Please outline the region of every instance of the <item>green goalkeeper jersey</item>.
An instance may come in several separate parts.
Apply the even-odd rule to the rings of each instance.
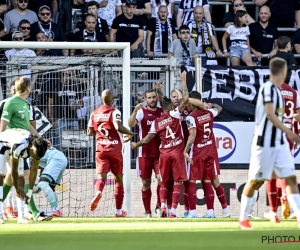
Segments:
[[[18,128],[22,129],[27,130],[29,129],[30,111],[28,103],[24,100],[18,96],[13,96],[6,101],[4,105],[2,114],[1,119],[2,119],[8,122],[6,129]]]

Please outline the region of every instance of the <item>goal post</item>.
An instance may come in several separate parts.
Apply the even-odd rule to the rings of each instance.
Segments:
[[[130,64],[130,43],[123,43],[109,42],[105,43],[97,42],[17,42],[13,41],[13,42],[0,41],[0,49],[20,49],[43,50],[47,49],[76,50],[109,50],[122,51],[122,70],[120,73],[122,76],[121,84],[122,88],[122,105],[121,105],[123,117],[123,126],[128,127],[128,121],[131,111],[131,97]],[[131,154],[130,143],[126,143],[124,146],[124,152],[123,156],[124,164],[123,170],[124,174],[123,180],[124,184],[124,198],[123,207],[129,217],[131,213],[131,182],[130,178],[131,166]],[[58,69],[57,66],[53,66],[56,60],[62,64],[68,64],[68,61],[79,59],[79,63],[82,58],[86,58],[87,64],[90,58],[92,60],[89,56],[85,57],[83,56],[77,57],[62,56],[56,57],[48,57],[38,56],[31,58],[27,57],[23,59],[23,64],[26,63],[38,64],[43,61],[46,66],[47,64],[50,70],[52,66],[58,72],[64,69]],[[102,78],[92,70],[89,74],[93,81],[99,81],[95,79]],[[92,94],[94,86],[93,84],[89,92]],[[90,97],[92,103],[95,102],[93,97]],[[2,74],[1,78],[6,78],[6,76]],[[98,88],[95,88],[95,92],[98,93]],[[15,64],[19,63],[16,59]],[[15,59],[15,56],[10,59]],[[103,79],[99,79],[100,82]]]

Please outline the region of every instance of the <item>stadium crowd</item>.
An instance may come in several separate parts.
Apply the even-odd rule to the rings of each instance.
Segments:
[[[279,1],[275,0],[253,0],[254,5],[245,5],[242,0],[220,0],[224,2],[231,2],[229,12],[224,13],[224,6],[210,5],[209,0],[193,1],[180,0],[178,9],[174,0],[107,0],[103,1],[77,0],[67,0],[63,1],[55,0],[18,0],[14,1],[0,0],[0,41],[35,41],[42,42],[46,41],[61,42],[67,41],[80,42],[131,42],[131,57],[175,56],[181,64],[192,64],[194,60],[188,59],[198,54],[203,54],[203,64],[222,64],[226,61],[220,59],[230,56],[232,65],[240,65],[240,60],[244,61],[247,66],[268,65],[269,58],[273,57],[276,53],[287,60],[289,65],[297,64],[292,54],[283,54],[282,51],[300,54],[300,2],[296,0]],[[78,50],[40,50],[35,52],[36,55],[55,55],[102,54],[106,51]],[[278,31],[278,28],[297,28],[296,32],[290,31]],[[226,32],[216,32],[215,27],[226,27]],[[7,58],[17,51],[5,52]],[[256,18],[256,6],[260,7],[258,17]],[[278,37],[284,37],[281,42],[277,42]],[[248,53],[254,54],[253,61]],[[228,42],[228,37],[236,42]],[[267,54],[268,58],[261,57]]]

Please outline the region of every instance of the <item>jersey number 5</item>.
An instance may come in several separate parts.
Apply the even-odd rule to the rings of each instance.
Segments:
[[[170,138],[171,137],[173,139],[175,139],[175,133],[173,133],[173,132],[169,126],[167,126],[166,129],[166,138]]]
[[[204,126],[204,133],[203,137],[205,138],[209,138],[211,133],[211,129],[209,127],[210,124],[209,123],[205,123]]]
[[[109,133],[108,130],[103,127],[105,124],[106,123],[101,123],[98,128],[98,130],[103,137],[108,137]]]

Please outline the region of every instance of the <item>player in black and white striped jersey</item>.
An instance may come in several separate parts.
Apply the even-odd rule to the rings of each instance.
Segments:
[[[270,80],[260,87],[257,100],[255,115],[255,123],[256,121],[254,136],[252,144],[248,180],[243,190],[241,201],[241,211],[239,221],[239,225],[241,229],[251,229],[248,216],[253,200],[254,190],[258,190],[263,184],[265,180],[270,180],[274,174],[279,178],[286,179],[287,193],[288,200],[294,210],[298,220],[298,225],[300,228],[300,198],[298,188],[296,184],[295,167],[293,159],[289,149],[289,145],[287,141],[286,136],[293,142],[300,143],[299,137],[283,124],[284,108],[284,103],[280,88],[286,79],[287,71],[287,65],[285,60],[278,58],[273,58],[270,62]]]
[[[177,17],[177,26],[178,28],[182,26],[183,25],[187,25],[187,24],[189,21],[194,19],[194,8],[197,6],[202,6],[204,10],[204,14],[206,21],[212,23],[209,1],[207,0],[181,0],[180,4],[179,5]]]

